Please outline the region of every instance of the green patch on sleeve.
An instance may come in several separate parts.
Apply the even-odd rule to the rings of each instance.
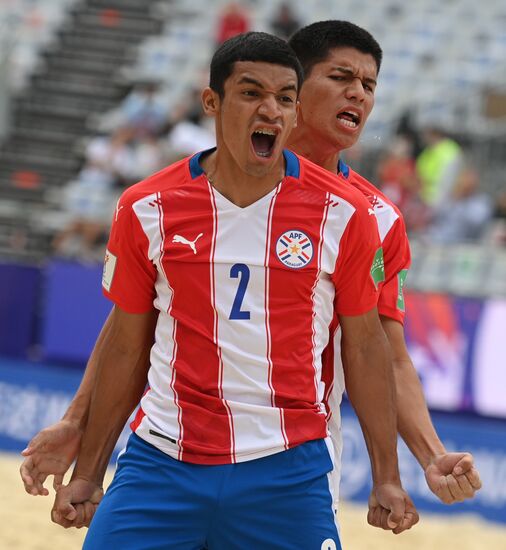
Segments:
[[[385,280],[385,273],[383,251],[381,247],[376,251],[373,261],[370,272],[376,288],[377,289],[379,284]]]
[[[398,285],[397,308],[404,313],[405,310],[405,303],[403,290],[404,288],[406,278],[408,273],[408,269],[403,269],[397,274],[398,280]]]

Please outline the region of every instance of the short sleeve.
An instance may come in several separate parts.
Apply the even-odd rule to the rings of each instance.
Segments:
[[[384,278],[383,254],[375,216],[370,214],[367,201],[360,201],[346,228],[339,245],[339,253],[333,278],[336,291],[336,313],[344,315],[361,315],[376,307],[379,295],[378,288]]]
[[[387,234],[383,242],[383,246],[385,269],[385,281],[380,290],[380,294],[378,302],[378,310],[380,314],[398,321],[403,324],[405,313],[405,303],[403,289],[408,271],[411,263],[411,257],[409,243],[404,222],[400,216]]]
[[[155,284],[157,272],[155,267],[148,257],[148,249],[149,243],[131,203],[126,197],[128,190],[119,200],[113,220],[104,263],[102,286],[104,295],[111,300],[122,309],[130,313],[144,313],[152,309],[155,296]]]

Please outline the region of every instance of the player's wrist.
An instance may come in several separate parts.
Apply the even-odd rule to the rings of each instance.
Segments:
[[[428,468],[436,462],[438,458],[447,453],[447,452],[443,444],[439,440],[438,442],[434,442],[431,446],[416,454],[415,455],[418,461],[424,472],[426,472]]]
[[[390,485],[401,487],[402,485],[400,476],[399,472],[393,472],[389,474],[377,475],[373,474],[372,478],[373,488],[376,488],[381,486]]]
[[[102,468],[99,469],[85,466],[79,466],[79,460],[75,467],[70,480],[72,482],[83,482],[97,486],[98,488],[102,488],[105,475],[105,471],[102,471]]]
[[[69,406],[62,418],[62,420],[71,424],[80,430],[83,431],[86,425],[88,417],[89,407],[89,402],[87,399],[85,403],[78,399],[75,399]]]

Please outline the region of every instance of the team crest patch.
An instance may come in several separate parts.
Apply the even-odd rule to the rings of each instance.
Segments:
[[[304,267],[309,264],[313,256],[313,245],[309,237],[303,232],[296,230],[290,230],[282,234],[278,239],[276,246],[276,251],[278,259],[286,266],[294,269],[298,269]]]

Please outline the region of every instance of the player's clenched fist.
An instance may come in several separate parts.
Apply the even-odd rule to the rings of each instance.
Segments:
[[[79,479],[74,479],[66,486],[60,486],[57,491],[54,504],[51,513],[51,517],[52,521],[66,528],[73,527],[80,528],[84,526],[89,526],[95,512],[103,496],[103,489],[95,483],[87,480]]]
[[[25,450],[21,453],[25,458],[20,468],[20,473],[26,492],[34,496],[39,495],[47,496],[50,492],[43,486],[47,476],[54,475],[53,485],[55,489],[62,484],[64,474],[65,474],[77,455],[80,443],[82,432],[78,424],[69,420],[61,420],[38,433],[30,442]]]
[[[370,525],[387,530],[391,530],[394,534],[398,534],[410,528],[419,521],[419,517],[415,507],[410,497],[400,486],[392,484],[381,484],[373,487],[369,500],[369,509],[367,518]]]
[[[474,496],[477,490],[481,488],[481,480],[478,471],[475,467],[473,458],[471,454],[462,452],[455,452],[437,455],[425,470],[425,475],[427,483],[432,492],[445,504],[451,504],[463,501]]]

